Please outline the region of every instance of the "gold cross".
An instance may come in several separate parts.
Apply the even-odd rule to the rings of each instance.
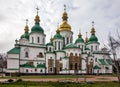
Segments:
[[[39,8],[37,6],[36,11],[37,9],[37,14],[38,16],[38,12]]]
[[[66,11],[66,5],[64,3],[64,11]]]

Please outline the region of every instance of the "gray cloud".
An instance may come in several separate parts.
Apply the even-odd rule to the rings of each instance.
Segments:
[[[56,33],[57,25],[58,21],[61,24],[62,19],[61,19],[63,11],[63,5],[66,4],[67,6],[67,11],[69,18],[68,23],[72,26],[72,30],[74,33],[74,38],[77,38],[77,35],[80,28],[83,35],[83,38],[85,38],[85,33],[86,31],[90,33],[88,35],[90,38],[91,22],[91,21],[95,20],[95,24],[96,34],[99,39],[99,42],[101,42],[101,46],[104,42],[105,44],[107,43],[107,39],[109,32],[112,32],[116,30],[117,29],[119,29],[120,25],[119,20],[120,22],[120,10],[119,12],[120,4],[120,0],[9,0],[0,0],[0,7],[1,5],[0,12],[0,36],[2,37],[0,40],[0,53],[6,52],[14,46],[14,41],[17,37],[18,40],[23,33],[24,33],[25,19],[29,19],[29,30],[34,24],[34,18],[36,14],[36,12],[35,8],[38,6],[40,10],[39,9],[39,13],[41,21],[40,23],[41,25],[44,29],[46,36],[47,34],[46,41],[47,42],[49,42],[49,38],[51,35],[51,31],[53,35]]]

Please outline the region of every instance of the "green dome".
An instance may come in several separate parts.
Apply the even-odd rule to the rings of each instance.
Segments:
[[[98,38],[94,35],[96,34],[92,34],[91,37],[90,37],[88,42],[98,42]]]
[[[49,46],[53,46],[53,44],[54,43],[50,42],[45,45]]]
[[[63,37],[58,33],[55,34],[53,39],[63,39]]]
[[[84,43],[84,42],[83,38],[79,38],[74,42],[77,43]]]
[[[74,48],[78,48],[76,45],[71,43],[71,44],[66,45],[64,49]]]
[[[38,24],[40,23],[34,23],[36,24],[32,27],[31,32],[35,32],[44,33],[44,32],[43,28]]]
[[[21,36],[21,40],[23,38],[25,38],[29,40],[29,34],[30,33],[26,32]]]

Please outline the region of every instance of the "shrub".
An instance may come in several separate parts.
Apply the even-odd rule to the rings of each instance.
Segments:
[[[8,82],[10,82],[10,83],[14,81],[13,79],[9,79]]]
[[[22,79],[19,79],[15,82],[22,82]]]

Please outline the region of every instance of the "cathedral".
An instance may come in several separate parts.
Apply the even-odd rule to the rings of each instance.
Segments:
[[[38,14],[38,10],[37,8],[37,13],[34,20],[35,22],[33,27],[32,27],[29,32],[29,28],[26,19],[26,24],[24,30],[25,31],[23,35],[21,35],[19,40],[15,40],[15,45],[12,49],[7,52],[8,57],[7,60],[7,66],[6,73],[16,73],[18,72],[24,74],[97,74],[101,73],[100,74],[112,73],[112,62],[110,59],[110,54],[108,50],[104,47],[100,49],[99,46],[100,44],[98,39],[96,35],[95,34],[94,22],[92,22],[91,33],[90,31],[91,35],[89,39],[86,34],[85,41],[82,37],[82,35],[79,31],[78,35],[78,39],[77,37],[74,43],[73,40],[73,32],[71,27],[68,23],[68,15],[66,11],[66,8],[64,8],[64,11],[62,15],[62,23],[58,26],[56,30],[56,34],[52,37],[50,39],[49,43],[45,43],[46,39],[46,35],[44,31],[44,28],[41,27],[40,22],[40,18]]]

